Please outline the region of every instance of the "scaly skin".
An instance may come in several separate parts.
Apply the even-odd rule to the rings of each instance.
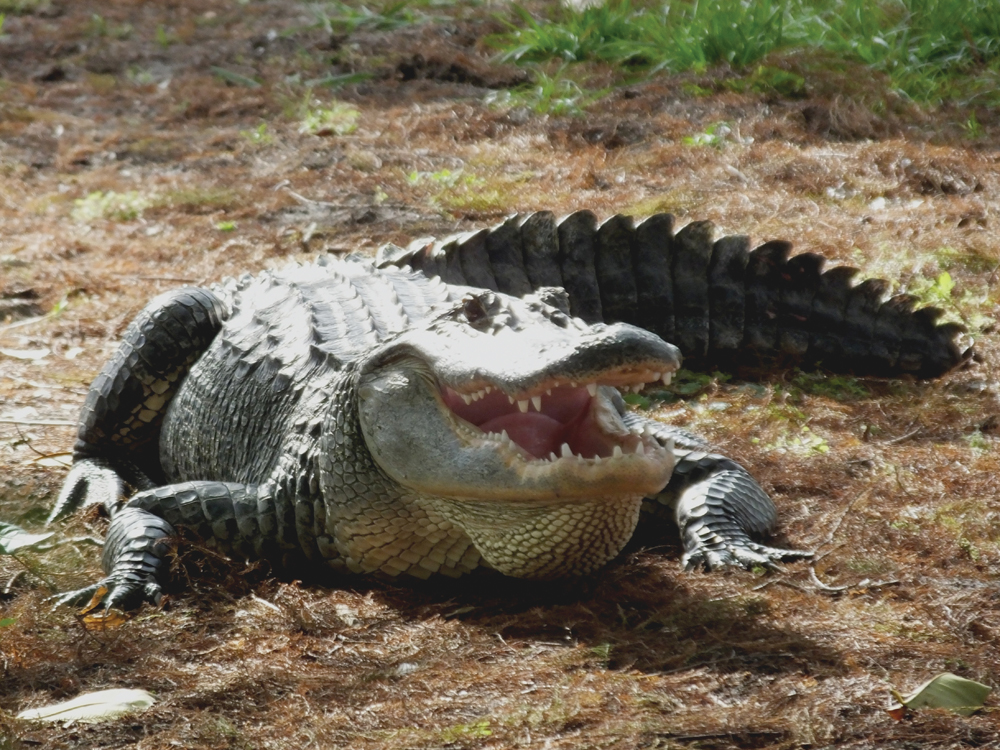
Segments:
[[[751,251],[745,237],[715,239],[712,225],[696,221],[674,235],[670,216],[653,216],[637,227],[625,216],[598,225],[591,213],[580,212],[557,224],[547,213],[515,218],[496,228],[432,244],[383,250],[376,269],[363,261],[327,259],[217,288],[178,290],[146,308],[95,383],[82,416],[75,463],[53,516],[89,502],[103,502],[114,514],[105,554],[106,579],[60,600],[83,603],[101,588],[105,608],[159,600],[165,538],[184,525],[233,554],[263,557],[278,565],[425,577],[437,573],[455,577],[486,566],[512,576],[542,578],[590,573],[614,557],[634,532],[643,503],[670,507],[680,525],[687,567],[764,566],[806,553],[769,547],[754,539],[771,530],[777,515],[769,498],[742,468],[681,431],[627,413],[617,391],[667,377],[680,364],[676,350],[655,335],[632,325],[597,322],[623,320],[672,338],[696,361],[761,366],[771,363],[832,364],[883,374],[936,375],[964,361],[953,326],[935,324],[938,313],[900,297],[883,302],[880,281],[851,286],[852,270],[821,273],[822,258],[807,254],[789,258],[788,243],[770,242]],[[139,489],[122,509],[120,496]]]

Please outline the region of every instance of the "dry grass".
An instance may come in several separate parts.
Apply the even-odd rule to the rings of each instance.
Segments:
[[[0,416],[30,421],[73,419],[88,385],[131,316],[155,293],[186,282],[200,283],[325,251],[373,250],[383,242],[476,227],[516,210],[672,211],[762,238],[782,237],[920,292],[947,270],[957,283],[949,308],[979,329],[978,360],[935,384],[833,381],[780,372],[768,383],[716,382],[690,401],[661,404],[660,412],[707,435],[744,462],[776,497],[787,542],[819,550],[814,575],[842,593],[823,591],[800,562],[777,574],[686,575],[677,569],[677,542],[651,529],[622,560],[591,580],[548,586],[493,578],[407,587],[358,579],[316,584],[283,581],[195,550],[182,553],[170,603],[109,632],[88,632],[65,610],[50,612],[42,597],[98,576],[97,550],[81,542],[0,565],[0,656],[0,747],[395,748],[594,748],[1000,747],[995,708],[966,719],[929,710],[896,724],[883,712],[890,686],[908,689],[945,669],[995,686],[1000,669],[998,464],[997,299],[1000,119],[981,113],[982,133],[968,140],[950,112],[871,108],[878,95],[817,84],[808,99],[790,101],[721,89],[707,96],[686,93],[712,78],[664,78],[617,90],[578,120],[486,107],[483,86],[514,80],[482,59],[476,40],[496,26],[472,12],[447,32],[435,24],[331,39],[318,29],[270,35],[313,20],[297,3],[182,0],[171,4],[81,1],[48,5],[59,11],[6,17],[0,51],[0,293],[32,288],[56,315],[0,334],[3,349],[51,349],[41,363],[0,355]],[[0,518],[38,528],[64,472],[35,460],[71,448],[71,427],[0,423]],[[105,687],[140,687],[158,694],[159,704],[142,714],[100,726],[40,727],[15,721],[16,711]],[[375,75],[337,94],[360,113],[354,133],[324,137],[299,133],[304,81],[351,68]],[[715,146],[693,147],[682,142],[724,121],[733,131]],[[109,196],[131,196],[132,215],[83,211]],[[101,533],[101,520],[86,516],[59,530],[62,538]],[[212,65],[263,82],[256,88],[234,85],[208,73]],[[282,186],[326,204],[300,205]]]

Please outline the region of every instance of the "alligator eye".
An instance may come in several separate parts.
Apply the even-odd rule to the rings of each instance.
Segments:
[[[469,323],[474,325],[484,320],[488,317],[488,313],[483,303],[481,295],[468,297],[463,300],[463,312]]]

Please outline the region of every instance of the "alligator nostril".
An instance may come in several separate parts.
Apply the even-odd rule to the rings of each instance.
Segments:
[[[488,317],[488,313],[484,306],[481,296],[477,295],[463,299],[463,312],[469,323],[474,324],[479,322]]]

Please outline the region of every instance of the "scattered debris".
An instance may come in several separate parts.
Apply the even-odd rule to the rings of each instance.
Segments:
[[[51,722],[64,722],[97,723],[110,720],[123,714],[147,709],[156,702],[154,697],[143,689],[108,689],[83,694],[71,700],[23,711],[18,714],[18,719]]]

